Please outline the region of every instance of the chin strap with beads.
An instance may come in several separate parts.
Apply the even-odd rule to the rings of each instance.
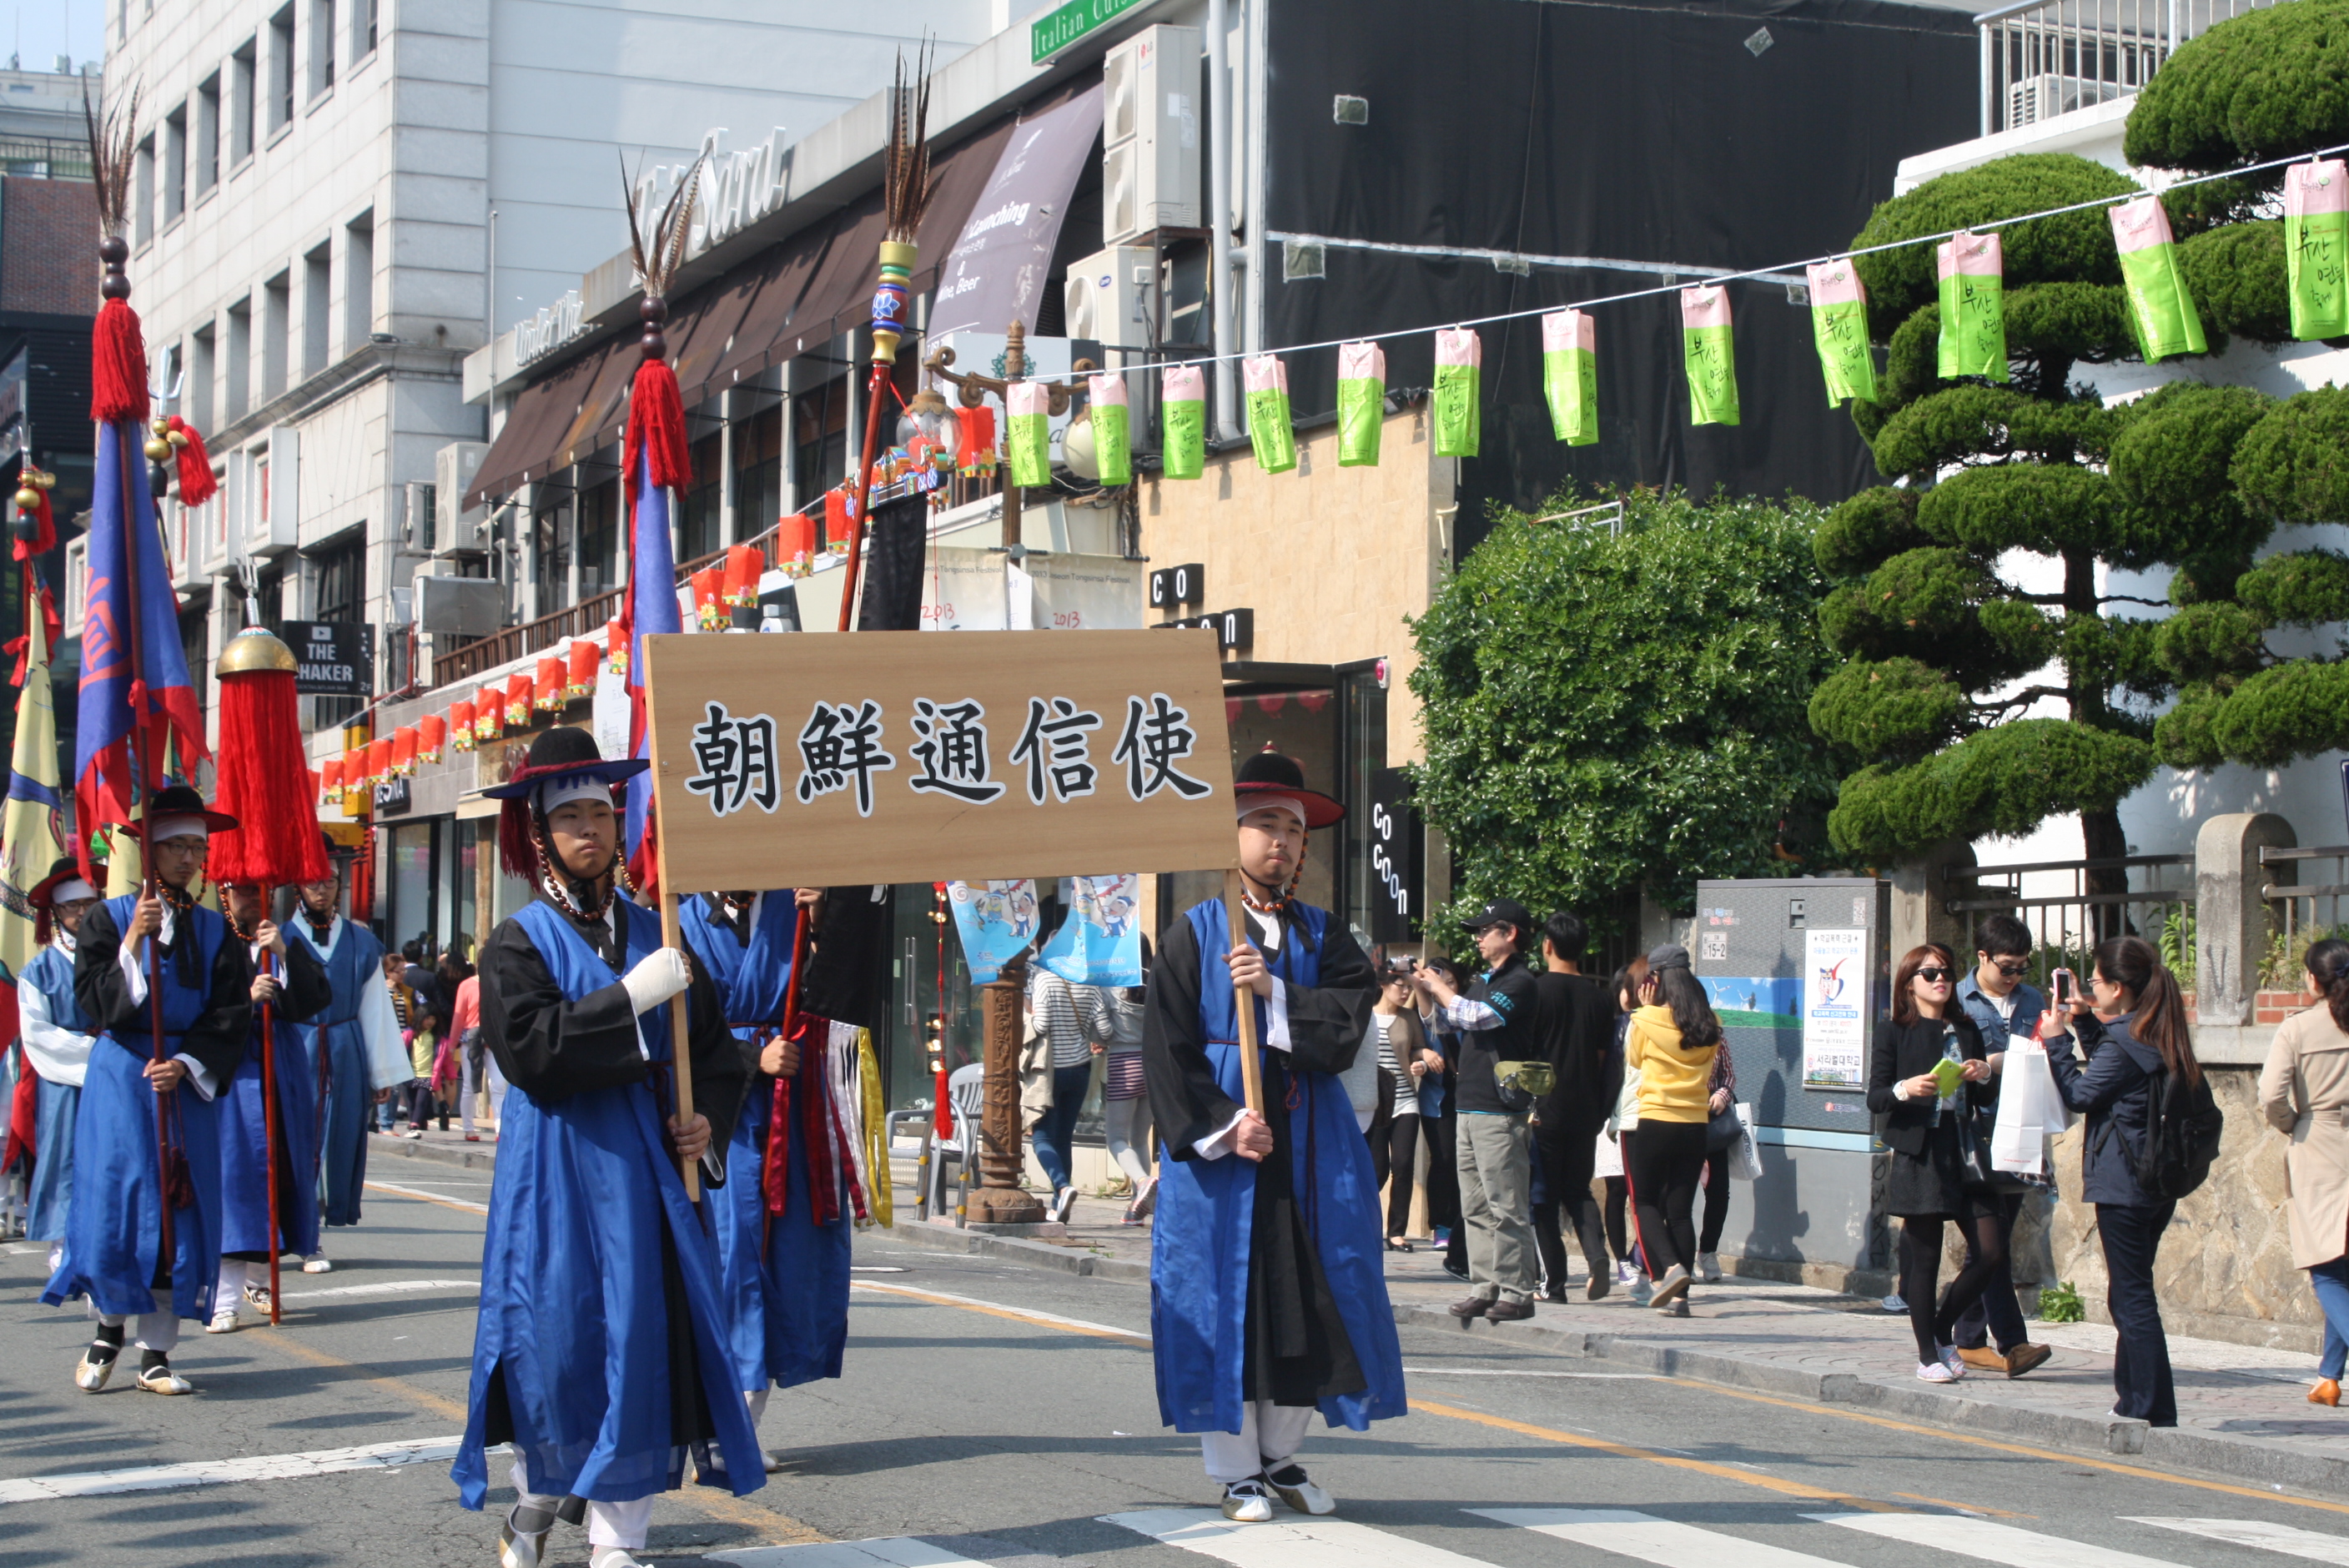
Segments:
[[[623,861],[615,856],[612,880],[602,884],[602,898],[592,910],[582,909],[569,895],[576,890],[584,901],[586,890],[595,884],[574,882],[546,844],[542,819],[533,810],[530,827],[531,843],[541,865],[540,884],[558,908],[576,922],[592,923],[605,920],[620,890],[635,892]]]

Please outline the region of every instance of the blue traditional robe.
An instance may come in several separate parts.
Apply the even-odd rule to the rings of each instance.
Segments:
[[[763,1195],[764,1159],[772,1115],[774,1078],[756,1071],[729,1151],[729,1184],[712,1198],[733,1355],[741,1390],[750,1392],[840,1376],[847,1331],[852,1225],[845,1213],[821,1226],[815,1222],[805,1138],[788,1139],[789,1180],[785,1210],[769,1227]],[[687,943],[710,973],[736,1036],[752,1056],[781,1026],[798,922],[792,891],[777,889],[761,898],[747,942],[714,913],[709,897],[691,898],[679,910]],[[803,1055],[792,1094],[825,1092],[821,1064]]]
[[[322,946],[308,921],[297,915],[285,929],[325,962],[331,1000],[324,1013],[295,1026],[318,1081],[323,1082],[322,1129],[319,1137],[325,1224],[331,1227],[356,1225],[359,1221],[367,1161],[367,1127],[377,1088],[393,1087],[411,1076],[403,1061],[397,1078],[379,1079],[373,1072],[362,1014],[376,993],[382,992],[383,945],[370,931],[338,917],[332,928],[331,951]]]
[[[614,962],[598,956],[580,925],[543,898],[500,925],[484,946],[481,970],[483,1037],[510,1080],[490,1208],[467,1428],[452,1472],[465,1507],[481,1509],[486,1493],[485,1449],[507,1440],[525,1458],[533,1491],[623,1502],[678,1487],[689,1449],[702,1480],[744,1494],[765,1483],[764,1465],[734,1374],[716,1248],[668,1149],[670,1003],[636,1016],[617,977],[660,945],[657,918],[620,896],[609,915],[618,928]],[[725,1029],[715,993],[702,977],[690,991],[696,1109],[712,1123],[712,1153],[724,1150],[746,1077],[739,1046]]]
[[[275,1039],[274,1078],[277,1109],[278,1250],[305,1255],[318,1248],[317,1099],[311,1060],[297,1034],[295,1019],[326,1005],[326,975],[313,951],[289,940],[287,956],[277,967],[282,984],[277,1003],[270,1008]],[[222,1207],[222,1253],[267,1255],[271,1250],[268,1118],[264,1086],[263,1007],[254,1006],[245,1057],[219,1102]]]
[[[71,1191],[74,1131],[82,1089],[79,1073],[69,1082],[63,1073],[44,1070],[40,1051],[27,1040],[25,1058],[38,1074],[35,1155],[28,1192],[27,1238],[36,1241],[59,1241],[64,1238]],[[58,946],[47,945],[28,963],[17,982],[19,994],[37,990],[52,1026],[85,1037],[95,1033],[74,995],[72,960]]]
[[[1239,1431],[1250,1400],[1316,1405],[1329,1425],[1354,1428],[1407,1413],[1400,1348],[1384,1282],[1379,1183],[1340,1073],[1361,1047],[1375,992],[1370,964],[1350,934],[1321,909],[1299,905],[1268,966],[1285,985],[1290,1051],[1260,1046],[1266,1115],[1288,1181],[1259,1194],[1266,1168],[1232,1151],[1214,1160],[1198,1157],[1193,1145],[1224,1130],[1244,1100],[1226,909],[1216,900],[1196,905],[1167,935],[1152,975],[1143,1047],[1153,1114],[1166,1140],[1153,1238],[1153,1348],[1163,1420],[1181,1432]],[[1330,1391],[1299,1396],[1272,1390],[1308,1370]],[[1270,1215],[1290,1237],[1288,1256],[1260,1229]],[[1275,1346],[1313,1325],[1309,1354]],[[1257,998],[1258,1041],[1268,1039],[1268,1004]]]
[[[85,1015],[103,1026],[91,1056],[77,1119],[75,1188],[61,1264],[41,1297],[52,1306],[86,1294],[101,1314],[129,1315],[156,1311],[156,1292],[167,1289],[176,1316],[208,1318],[218,1274],[222,1212],[216,1105],[202,1093],[192,1072],[165,1099],[183,1156],[193,1202],[174,1210],[172,1257],[163,1258],[156,1094],[142,1073],[151,1058],[150,1008],[160,998],[167,1057],[186,1056],[202,1066],[216,1089],[226,1085],[242,1057],[250,1016],[244,965],[221,915],[199,905],[175,914],[172,945],[160,954],[154,996],[134,1005],[119,968],[120,932],[129,925],[137,900],[126,894],[93,907],[84,918],[76,956],[76,993]]]

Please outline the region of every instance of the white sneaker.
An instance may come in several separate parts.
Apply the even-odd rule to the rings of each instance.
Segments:
[[[1050,1218],[1053,1221],[1064,1223],[1068,1221],[1078,1195],[1077,1190],[1071,1185],[1059,1191],[1050,1212]]]
[[[1719,1283],[1724,1277],[1717,1253],[1701,1252],[1698,1256],[1698,1277],[1704,1283]]]
[[[1266,1483],[1260,1478],[1250,1478],[1242,1481],[1226,1484],[1222,1504],[1224,1517],[1237,1522],[1267,1522],[1273,1518],[1272,1499]]]
[[[1615,1264],[1614,1275],[1615,1283],[1622,1284],[1632,1284],[1639,1276],[1638,1272],[1626,1261],[1619,1261]]]
[[[303,1272],[311,1274],[323,1274],[332,1271],[333,1265],[322,1249],[307,1257],[303,1264]]]
[[[423,1136],[422,1130],[411,1127],[401,1133],[402,1138],[409,1140],[420,1140]]]
[[[1280,1469],[1266,1472],[1265,1480],[1280,1500],[1293,1511],[1313,1516],[1327,1516],[1336,1512],[1335,1501],[1325,1490],[1311,1482],[1304,1468],[1293,1461]]]
[[[225,1334],[236,1332],[240,1326],[239,1314],[234,1303],[220,1305],[206,1326],[205,1332],[212,1334]]]
[[[593,1547],[588,1568],[644,1568],[629,1549],[615,1546]]]
[[[1938,1361],[1930,1363],[1920,1363],[1918,1367],[1916,1375],[1920,1380],[1939,1384],[1951,1383],[1958,1380],[1958,1377],[1946,1364]]]
[[[189,1394],[194,1390],[191,1382],[175,1373],[167,1364],[150,1368],[142,1368],[137,1377],[137,1385],[140,1389],[152,1393],[173,1396]]]
[[[1967,1374],[1967,1367],[1953,1345],[1942,1345],[1938,1347],[1940,1358],[1942,1364],[1950,1372],[1953,1379],[1962,1379]]]
[[[1908,1310],[1908,1305],[1903,1296],[1897,1293],[1883,1297],[1879,1304],[1882,1310],[1889,1314],[1905,1314]]]

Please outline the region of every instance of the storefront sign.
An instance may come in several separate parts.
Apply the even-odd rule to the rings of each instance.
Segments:
[[[1014,129],[987,185],[943,263],[926,335],[933,342],[957,332],[1003,333],[1013,319],[1033,333],[1063,217],[1078,180],[1102,127],[1104,89],[1097,86]]]
[[[913,632],[782,639],[664,635],[644,640],[666,878],[675,891],[1098,874],[1103,865],[1149,872],[1227,868],[1235,856],[1228,745],[1218,663],[1211,640],[1104,630],[1040,638],[1021,633],[968,633],[947,641]]]
[[[1149,574],[1149,606],[1154,610],[1163,610],[1184,604],[1195,605],[1204,602],[1204,566],[1195,562],[1169,568],[1154,570]]]
[[[376,784],[373,788],[374,810],[378,817],[405,815],[411,810],[412,800],[409,779],[395,778]]]
[[[551,305],[516,325],[513,330],[516,363],[528,366],[579,336],[584,329],[582,294],[574,288]]]
[[[1031,23],[1031,64],[1040,66],[1067,47],[1109,22],[1146,4],[1148,0],[1072,0]]]
[[[282,637],[298,660],[295,690],[299,695],[367,697],[373,694],[372,646],[374,627],[364,623],[285,622]]]
[[[1253,608],[1239,608],[1226,611],[1175,619],[1160,624],[1154,629],[1174,630],[1205,629],[1216,632],[1221,651],[1247,651],[1253,645]]]
[[[1857,1088],[1863,1081],[1866,1039],[1868,932],[1864,929],[1806,928],[1803,1004],[1804,1088]]]
[[[1374,943],[1408,942],[1417,940],[1423,876],[1424,830],[1410,802],[1412,791],[1407,773],[1402,769],[1381,769],[1372,773],[1369,820],[1368,852],[1371,878],[1368,906],[1370,935]]]

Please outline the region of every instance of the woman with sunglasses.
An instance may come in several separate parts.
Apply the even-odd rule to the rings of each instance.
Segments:
[[[2067,1017],[2052,1009],[2040,1023],[2051,1070],[2066,1105],[2086,1117],[2082,1168],[2083,1199],[2095,1206],[2098,1233],[2107,1266],[2109,1314],[2118,1334],[2114,1369],[2116,1415],[2164,1428],[2178,1425],[2174,1385],[2153,1279],[2158,1245],[2178,1206],[2140,1185],[2134,1166],[2149,1133],[2154,1078],[2166,1071],[2189,1086],[2200,1081],[2179,987],[2151,944],[2137,936],[2106,940],[2096,947],[2089,996],[2073,998]],[[2087,1055],[2084,1068],[2062,1037],[2067,1028]]]
[[[1878,1024],[1869,1062],[1868,1108],[1882,1119],[1881,1138],[1892,1151],[1886,1184],[1886,1209],[1901,1220],[1899,1292],[1907,1303],[1919,1355],[1918,1378],[1933,1383],[1952,1383],[1966,1374],[1953,1342],[1954,1324],[1980,1297],[1992,1273],[2007,1266],[1996,1193],[1970,1188],[1962,1178],[1960,1119],[1972,1113],[1971,1095],[1983,1094],[1994,1070],[1976,1026],[1952,1001],[1957,975],[1950,950],[1935,943],[1914,947],[1902,958],[1894,976],[1890,1018]],[[1974,1256],[1936,1300],[1945,1221],[1966,1226],[1975,1243]],[[1944,1060],[1960,1064],[1955,1081],[1947,1084],[1937,1073]]]
[[[1414,1186],[1416,1155],[1422,1120],[1421,1088],[1430,1070],[1441,1076],[1445,1058],[1427,1047],[1414,1002],[1410,967],[1401,960],[1390,960],[1380,975],[1381,991],[1372,1012],[1377,1035],[1380,1095],[1392,1112],[1383,1134],[1374,1126],[1371,1150],[1374,1171],[1388,1191],[1385,1241],[1388,1251],[1412,1252],[1406,1234]]]

